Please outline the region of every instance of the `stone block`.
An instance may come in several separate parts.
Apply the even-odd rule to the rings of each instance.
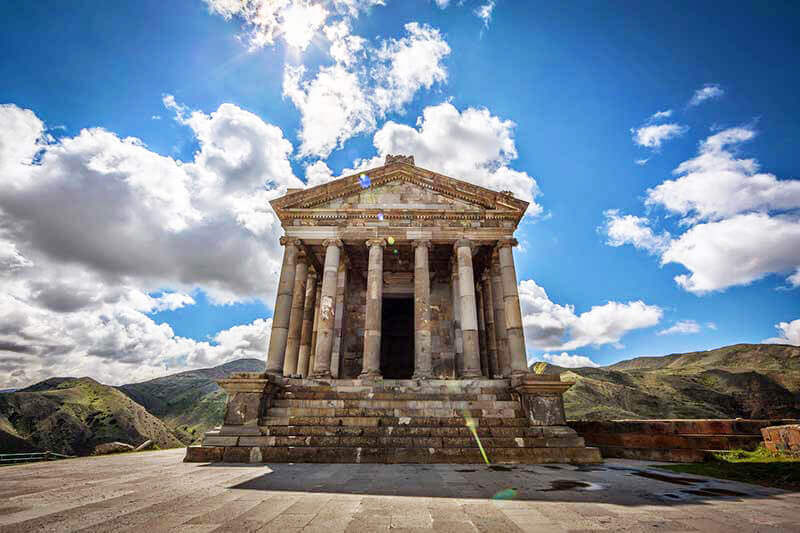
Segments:
[[[223,455],[224,447],[192,446],[186,447],[186,454],[184,458],[184,462],[196,463],[219,462],[223,460]]]
[[[771,451],[776,452],[787,452],[795,454],[800,454],[800,425],[796,424],[792,425],[787,425],[762,428],[761,432],[763,436],[765,446]]]
[[[241,446],[275,446],[276,437],[272,436],[243,436],[239,438],[238,445]]]
[[[203,440],[203,446],[237,446],[239,437],[237,436],[208,435],[207,435]]]

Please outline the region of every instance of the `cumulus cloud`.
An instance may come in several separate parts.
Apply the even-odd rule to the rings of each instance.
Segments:
[[[800,204],[800,180],[779,178],[772,174],[761,172],[756,159],[740,158],[734,151],[739,144],[754,138],[755,132],[750,127],[734,127],[711,135],[701,143],[697,156],[681,163],[673,172],[677,177],[648,190],[645,203],[648,208],[664,208],[669,214],[678,215],[682,233],[672,236],[668,231],[655,231],[649,218],[621,214],[615,210],[606,211],[605,232],[610,246],[630,244],[660,257],[662,265],[673,262],[683,265],[690,273],[675,276],[676,283],[686,290],[699,295],[737,285],[745,285],[771,274],[788,274],[787,282],[796,287],[800,279],[800,217],[796,214]]]
[[[695,91],[689,103],[690,106],[696,106],[708,100],[718,98],[724,95],[724,90],[717,84],[707,84]]]
[[[655,149],[660,148],[663,143],[668,140],[683,135],[688,131],[688,127],[680,125],[676,123],[668,123],[670,124],[645,125],[638,128],[631,128],[634,143],[640,146]]]
[[[800,319],[797,319],[790,322],[781,322],[775,325],[781,336],[766,339],[762,343],[779,344],[787,344],[800,346]]]
[[[701,326],[694,320],[680,320],[668,328],[658,331],[656,335],[664,336],[662,335],[685,334],[691,334],[700,332]]]
[[[576,354],[571,355],[566,352],[562,352],[561,354],[552,354],[546,353],[541,356],[544,360],[554,365],[567,368],[598,367],[600,366],[588,357]]]
[[[633,301],[625,303],[611,301],[599,306],[593,306],[590,310],[577,315],[573,306],[557,304],[551,301],[544,289],[532,280],[523,280],[518,286],[526,341],[529,349],[552,350],[573,350],[590,345],[595,346],[618,343],[622,337],[631,331],[656,325],[661,319],[663,312],[658,306],[648,305],[641,301]]]
[[[491,20],[493,10],[495,6],[495,0],[490,0],[474,9],[474,14],[483,22],[484,28],[488,28],[489,24]]]
[[[91,128],[57,141],[48,136],[46,126],[32,111],[6,104],[0,110],[0,157],[0,339],[5,351],[25,354],[18,365],[0,370],[0,381],[16,387],[21,379],[36,379],[54,373],[91,375],[107,382],[151,377],[165,371],[223,362],[234,353],[218,347],[218,343],[201,343],[175,336],[167,324],[156,324],[148,314],[194,304],[190,292],[201,289],[217,304],[260,298],[271,306],[282,253],[273,237],[281,226],[267,202],[290,188],[304,185],[292,172],[288,159],[293,148],[280,129],[229,103],[209,114],[190,110],[165,96],[165,105],[193,132],[199,148],[191,161],[183,162],[154,153],[136,138],[121,138],[105,129]]]

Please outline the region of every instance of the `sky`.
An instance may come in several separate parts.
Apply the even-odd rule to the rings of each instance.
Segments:
[[[89,376],[113,385],[247,357],[265,358],[281,256],[280,224],[267,203],[290,188],[313,185],[381,164],[387,153],[412,154],[419,166],[497,190],[510,190],[531,204],[517,231],[516,263],[528,358],[569,366],[607,365],[630,357],[704,350],[736,343],[800,343],[800,185],[796,156],[800,130],[798,4],[770,3],[513,2],[509,0],[184,0],[172,2],[6,2],[0,10],[0,389],[22,387],[51,376]]]

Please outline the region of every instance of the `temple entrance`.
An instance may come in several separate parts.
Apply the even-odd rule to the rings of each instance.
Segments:
[[[382,374],[384,379],[411,379],[414,372],[414,339],[413,298],[397,297],[382,298],[382,324],[380,365]]]

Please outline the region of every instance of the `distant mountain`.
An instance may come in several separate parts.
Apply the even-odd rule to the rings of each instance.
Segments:
[[[234,372],[265,372],[265,361],[258,359],[240,359],[211,368],[183,372],[139,383],[120,386],[120,390],[167,424],[185,442],[192,442],[202,437],[205,431],[221,424],[224,413],[226,394],[213,380],[224,378]]]
[[[47,450],[70,455],[88,455],[97,444],[115,441],[138,445],[149,439],[162,448],[182,446],[182,442],[175,435],[162,421],[115,388],[101,384],[90,378],[51,378],[27,388],[10,393],[0,394],[0,450],[7,452],[21,452],[37,450]]]
[[[631,418],[800,418],[800,347],[786,345],[740,344],[707,351],[668,355],[660,357],[640,357],[599,368],[579,368],[571,369],[549,366],[548,373],[560,372],[562,379],[577,382],[565,395],[565,405],[568,418],[593,420]]]

